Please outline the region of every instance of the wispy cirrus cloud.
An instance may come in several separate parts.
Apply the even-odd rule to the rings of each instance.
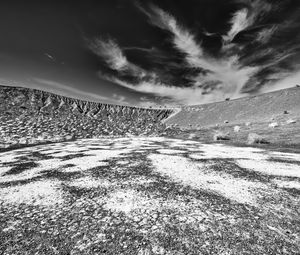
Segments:
[[[98,56],[102,58],[112,69],[119,71],[123,71],[129,68],[130,64],[120,48],[116,42],[110,38],[105,40],[106,39],[95,38],[97,39],[92,40],[88,43],[88,47]]]
[[[268,43],[276,31],[277,31],[278,27],[279,26],[273,25],[271,25],[271,26],[264,29],[258,32],[257,35],[256,39],[259,43],[264,44]]]
[[[185,54],[186,61],[189,66],[203,69],[207,71],[207,73],[201,74],[193,78],[195,87],[206,89],[207,84],[217,83],[221,86],[214,87],[221,90],[225,93],[231,92],[234,97],[247,82],[250,76],[257,71],[257,68],[244,66],[239,65],[238,56],[234,55],[227,57],[214,58],[205,53],[204,49],[199,42],[196,41],[196,36],[194,35],[182,25],[178,23],[176,19],[172,15],[153,5],[150,5],[149,11],[139,7],[149,18],[152,24],[170,32],[172,36],[173,45],[181,52]],[[241,27],[237,28],[236,21],[232,26],[231,32],[229,32],[230,35],[238,32]],[[243,17],[237,17],[243,21]],[[246,19],[247,14],[246,12],[245,18]]]
[[[148,73],[140,67],[136,65],[129,61],[121,48],[116,41],[111,38],[106,39],[100,38],[96,38],[88,41],[88,45],[89,49],[107,63],[108,67],[122,74],[128,74],[132,76],[137,77],[141,79],[150,74]]]
[[[118,72],[113,74],[99,71],[99,76],[134,91],[170,99],[173,103],[188,104],[206,103],[221,100],[227,97],[234,98],[240,97],[249,93],[256,93],[265,85],[273,84],[291,75],[296,69],[292,66],[287,65],[289,59],[294,57],[299,51],[298,43],[290,43],[282,39],[286,29],[289,33],[292,27],[297,28],[296,16],[292,16],[286,21],[280,24],[276,20],[271,23],[266,22],[266,17],[279,9],[279,4],[264,0],[232,0],[238,4],[228,21],[229,28],[227,32],[208,34],[204,32],[202,36],[213,36],[220,39],[220,48],[214,55],[210,54],[201,38],[195,29],[190,29],[169,12],[153,4],[137,4],[138,9],[147,17],[148,24],[167,32],[164,39],[173,46],[171,51],[167,51],[162,47],[155,46],[146,48],[137,46],[122,48],[114,39],[103,39],[99,38],[90,42],[89,47],[93,52],[106,62],[109,68]],[[145,53],[147,61],[153,61],[148,70],[141,68],[138,62],[133,63],[129,61],[126,55],[130,51],[141,51]],[[178,57],[180,61],[174,59],[170,60],[167,54]],[[240,40],[243,36],[248,39]],[[203,31],[207,31],[204,26]]]
[[[249,12],[248,11],[246,8],[242,8],[244,9],[238,11],[235,13],[234,14],[231,20],[230,19],[231,28],[226,35],[223,36],[223,39],[225,43],[229,43],[232,42],[236,35],[248,27],[254,21],[249,20],[248,17]]]
[[[215,90],[208,94],[204,94],[202,88],[198,88],[192,87],[188,88],[171,86],[163,83],[152,81],[142,81],[139,83],[134,85],[125,81],[118,79],[118,78],[106,76],[106,77],[101,76],[101,78],[104,78],[110,81],[132,90],[143,93],[148,94],[156,95],[160,97],[170,98],[169,104],[178,105],[189,105],[198,104],[199,102],[204,103],[208,103],[217,100],[217,101],[222,100],[227,97],[232,97],[232,91]]]
[[[187,62],[192,65],[196,65],[195,60],[203,56],[203,50],[200,43],[196,41],[195,36],[191,32],[184,28],[184,26],[178,23],[178,21],[171,15],[158,7],[154,5],[150,5],[150,8],[147,10],[139,5],[138,4],[138,8],[149,18],[150,23],[162,29],[170,32],[172,36],[172,42],[175,47],[181,52],[185,54]],[[205,62],[201,63],[203,68],[209,68],[210,64]]]
[[[238,34],[243,31],[257,25],[257,22],[261,20],[263,17],[277,7],[273,3],[273,5],[265,1],[259,0],[237,0],[236,2],[244,5],[242,9],[237,10],[233,15],[230,21],[231,27],[227,34],[223,36],[223,40],[225,44],[231,43]],[[269,30],[269,36],[273,30]]]
[[[171,41],[176,49],[185,55],[186,66],[193,68],[199,68],[205,72],[189,77],[193,82],[193,87],[186,88],[180,87],[176,87],[171,84],[165,84],[156,73],[144,70],[135,64],[129,62],[124,52],[118,44],[113,39],[104,40],[99,38],[89,43],[89,47],[93,52],[104,60],[113,69],[121,73],[128,72],[135,78],[135,83],[129,82],[119,77],[114,77],[104,74],[100,70],[99,75],[103,78],[109,80],[129,89],[140,92],[154,94],[163,97],[168,97],[179,103],[188,104],[193,104],[201,102],[209,102],[214,99],[221,100],[225,97],[235,97],[239,96],[241,88],[248,80],[250,75],[257,70],[253,67],[240,67],[236,56],[216,59],[205,53],[200,43],[196,41],[195,36],[175,19],[172,15],[151,4],[149,11],[139,6],[139,7],[147,16],[151,24],[171,33]]]

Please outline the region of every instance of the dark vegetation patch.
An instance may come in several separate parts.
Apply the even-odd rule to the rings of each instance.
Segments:
[[[65,156],[59,157],[62,161],[71,160],[69,159],[79,158],[87,156],[91,156],[92,155],[88,155],[83,153],[78,153],[76,154],[70,154]]]
[[[70,185],[62,185],[63,189],[63,191],[68,193],[70,195],[76,198],[84,197],[85,198],[92,198],[96,195],[95,193],[97,192],[93,191],[96,189],[90,188],[77,187]],[[106,193],[107,193],[105,189],[101,189],[101,193],[102,195],[106,195]]]
[[[153,180],[155,181],[145,184],[137,185],[135,189],[142,192],[166,199],[175,199],[179,196],[191,196],[201,200],[204,199],[212,201],[213,200],[216,204],[219,203],[233,204],[230,200],[218,194],[208,191],[204,190],[194,189],[188,186],[184,186],[178,182],[173,182],[170,178],[161,175],[153,170],[151,162],[147,157],[150,153],[156,153],[156,150],[150,150],[145,153],[139,155],[139,159],[135,156],[129,156],[125,159],[131,162],[139,162],[139,164],[135,166],[130,166],[130,169],[125,166],[123,171],[122,166],[118,166],[116,160],[107,160],[109,166],[102,166],[90,169],[92,176],[97,177],[104,178],[110,181],[116,182],[129,181],[133,179],[140,177]]]
[[[93,150],[97,151],[102,150],[106,150],[108,149],[100,148],[89,148],[89,151],[95,151]]]
[[[61,167],[62,169],[74,167],[77,165],[74,164],[66,164]]]
[[[240,167],[236,164],[234,159],[205,159],[200,161],[207,163],[214,163],[209,165],[213,168],[214,172],[215,171],[222,175],[225,171],[225,173],[230,175],[235,178],[241,178],[252,181],[269,182],[271,178],[270,177],[270,176],[243,168]]]
[[[59,169],[57,170],[53,169],[51,170],[47,170],[42,172],[44,178],[54,179],[62,181],[69,181],[80,177],[81,175],[82,177],[82,172],[78,171],[74,172],[63,172]]]
[[[273,178],[277,180],[278,179],[284,181],[292,181],[299,182],[300,184],[300,177],[286,176],[277,176]]]
[[[41,180],[42,178],[41,176],[38,176],[24,180],[14,180],[1,183],[0,184],[0,189],[3,188],[11,187],[15,186],[28,184],[33,182]]]
[[[60,142],[50,141],[43,141],[41,142],[40,142],[36,144],[23,144],[17,143],[19,144],[12,144],[8,146],[10,147],[4,148],[0,148],[0,152],[5,152],[14,150],[23,148],[27,148],[34,147],[42,145],[48,145],[57,143],[61,143]]]
[[[291,164],[298,165],[300,166],[300,161],[295,160],[283,159],[271,157],[271,158],[268,159],[268,161],[273,162],[283,163],[287,164]]]
[[[11,168],[10,170],[5,173],[5,175],[12,175],[19,174],[23,172],[32,168],[38,167],[40,165],[35,162],[31,161],[32,162],[25,162],[19,163]]]
[[[30,152],[26,153],[26,156],[22,155],[24,156],[17,157],[17,159],[22,160],[38,160],[36,161],[43,160],[52,159],[55,157],[47,155],[46,155],[38,151],[28,151]]]
[[[283,187],[285,188],[280,188],[286,191],[291,195],[300,199],[300,190],[295,188],[291,188]]]

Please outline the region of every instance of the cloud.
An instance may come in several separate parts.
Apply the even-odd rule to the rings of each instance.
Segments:
[[[272,37],[277,30],[278,28],[278,26],[272,25],[273,26],[264,29],[258,32],[256,39],[259,43],[265,44],[269,42]]]
[[[169,103],[187,105],[199,104],[199,102],[204,103],[208,103],[216,101],[221,101],[228,97],[235,98],[238,96],[233,96],[232,92],[230,91],[215,90],[209,94],[203,94],[204,90],[201,88],[188,88],[171,86],[153,81],[143,81],[138,84],[133,85],[125,81],[120,80],[114,77],[107,77],[109,76],[104,77],[100,77],[111,81],[129,89],[132,90],[143,93],[148,94],[156,95],[160,97],[170,98]]]
[[[158,96],[176,104],[195,104],[212,102],[222,100],[228,97],[236,98],[261,91],[264,85],[285,86],[289,80],[287,78],[295,69],[292,59],[299,50],[298,39],[289,41],[287,36],[291,34],[292,29],[297,30],[298,26],[296,20],[297,15],[292,15],[284,22],[280,23],[271,17],[272,23],[268,22],[271,14],[279,9],[279,2],[274,3],[264,0],[232,0],[237,3],[236,8],[228,22],[229,28],[227,32],[215,32],[211,34],[207,33],[204,27],[200,35],[180,22],[170,13],[152,4],[145,5],[137,4],[138,9],[147,17],[148,23],[165,31],[166,39],[174,46],[167,50],[157,44],[149,48],[127,46],[122,49],[115,40],[99,38],[90,42],[89,47],[95,54],[105,61],[109,68],[117,72],[108,74],[99,69],[99,76],[134,91]],[[136,63],[129,62],[125,53],[128,51],[145,52],[143,61],[152,62],[142,68]],[[204,35],[214,37],[210,40],[219,40],[219,49],[212,55],[203,42],[197,38]],[[282,79],[285,83],[277,83]]]
[[[247,82],[252,74],[254,74],[258,69],[254,67],[240,66],[238,62],[238,56],[235,55],[216,59],[205,53],[201,45],[194,39],[197,37],[177,22],[175,18],[161,9],[151,4],[149,12],[140,7],[139,7],[150,19],[152,24],[170,32],[172,35],[172,43],[178,50],[185,54],[185,60],[189,66],[203,69],[209,72],[205,74],[201,74],[193,78],[196,87],[205,87],[209,83],[217,83],[224,85],[217,88],[221,90],[225,93],[232,93],[232,97],[238,93]],[[247,27],[248,23],[247,16],[248,12],[240,12],[235,17],[233,27],[229,35],[232,36],[243,28]]]
[[[224,36],[223,37],[224,42],[227,43],[232,42],[236,35],[248,27],[254,21],[249,20],[248,17],[248,11],[245,7],[244,9],[237,11],[233,16],[230,22],[231,26],[231,28],[228,33]]]
[[[222,100],[226,97],[233,97],[240,96],[241,89],[248,81],[250,76],[258,70],[254,67],[240,66],[238,62],[238,56],[221,57],[217,59],[212,57],[205,53],[200,43],[195,40],[196,36],[177,21],[172,15],[153,5],[150,5],[150,9],[146,10],[139,5],[139,9],[147,15],[151,24],[171,33],[171,41],[176,49],[185,55],[185,66],[189,68],[196,68],[204,71],[188,77],[193,83],[192,87],[185,88],[181,87],[176,87],[169,84],[165,84],[160,78],[166,76],[163,74],[158,75],[151,71],[147,71],[128,61],[128,60],[120,46],[113,39],[104,40],[99,38],[93,41],[89,44],[89,48],[97,55],[106,61],[109,67],[119,72],[118,75],[110,76],[99,71],[100,76],[132,90],[144,93],[149,93],[170,98],[177,102],[191,104],[210,102],[214,100]],[[128,81],[128,74],[125,78],[123,73],[129,74],[133,78]]]
[[[231,43],[234,39],[240,32],[244,31],[257,24],[257,22],[264,18],[266,15],[268,13],[274,9],[276,9],[276,6],[273,2],[273,5],[263,0],[237,0],[237,3],[241,3],[245,5],[242,9],[237,10],[233,15],[229,23],[230,23],[231,27],[227,34],[223,36],[223,41],[225,45]],[[272,30],[266,31],[269,35],[273,32]],[[261,40],[264,34],[260,34]]]
[[[169,31],[172,35],[172,42],[175,47],[181,52],[185,54],[187,62],[194,66],[194,60],[199,58],[203,55],[203,51],[200,44],[195,40],[195,36],[176,21],[176,20],[173,16],[154,5],[150,5],[150,10],[148,11],[140,6],[138,6],[140,10],[148,16],[150,22],[154,25],[164,30]],[[206,64],[207,63],[203,62],[203,68],[206,68]]]
[[[105,40],[106,39],[97,38],[89,41],[88,45],[89,49],[106,62],[110,68],[123,74],[127,74],[141,78],[144,78],[148,73],[140,67],[130,62],[125,55],[123,51],[116,41],[110,38]]]
[[[90,44],[87,46],[97,55],[105,60],[108,65],[113,69],[119,71],[123,71],[127,69],[130,64],[129,63],[127,59],[123,54],[122,50],[121,50],[116,42],[111,39],[104,40],[99,38],[98,38],[88,43]]]

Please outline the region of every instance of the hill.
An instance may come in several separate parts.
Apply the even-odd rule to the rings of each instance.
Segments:
[[[251,143],[251,136],[259,137],[257,143],[263,142],[274,145],[277,149],[278,146],[300,148],[300,87],[295,87],[260,95],[242,98],[234,100],[200,105],[196,105],[182,108],[178,113],[174,114],[167,119],[165,123],[169,127],[178,129],[182,131],[177,137],[196,139],[205,142],[211,142],[216,139],[217,142],[243,144],[247,143]]]
[[[123,137],[130,136],[164,136],[176,138],[191,139],[207,143],[216,142],[240,144],[249,143],[249,136],[260,137],[258,142],[263,141],[269,145],[291,147],[300,147],[300,88],[297,87],[256,96],[247,97],[234,100],[201,105],[188,106],[180,109],[150,109],[100,103],[81,100],[58,95],[43,91],[24,88],[0,86],[0,149],[12,148],[43,143],[66,141],[83,138],[97,138],[105,136]]]
[[[225,124],[225,122],[232,124],[239,124],[249,122],[263,122],[283,115],[285,111],[287,111],[286,115],[293,117],[300,115],[300,88],[296,87],[294,88],[286,89],[265,94],[237,99],[231,101],[227,101],[207,104],[184,107],[181,111],[167,120],[166,124],[176,124],[181,127],[186,127],[186,128],[198,126],[199,127],[206,127]]]
[[[48,142],[70,140],[77,138],[95,138],[103,136],[155,135],[157,135],[165,128],[161,121],[169,116],[174,111],[169,109],[152,109],[132,107],[92,102],[71,98],[33,89],[14,87],[0,86],[0,146],[5,148],[13,146],[33,144],[44,142]]]

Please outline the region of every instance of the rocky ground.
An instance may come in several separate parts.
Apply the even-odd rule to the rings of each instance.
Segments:
[[[162,123],[162,120],[168,117],[174,111],[169,109],[153,109],[141,108],[117,105],[112,105],[86,101],[65,97],[42,91],[31,89],[0,86],[0,151],[12,148],[24,147],[24,146],[57,142],[67,141],[84,138],[98,138],[104,136],[111,137],[141,135],[158,135],[163,133],[165,127]]]
[[[262,137],[268,144],[277,147],[287,147],[300,148],[300,87],[295,87],[269,93],[226,101],[207,104],[182,107],[178,113],[173,115],[166,120],[165,124],[173,129],[181,130],[175,137],[180,137],[185,139],[191,137],[197,138],[198,141],[209,142],[213,142],[215,134],[223,134],[227,143],[243,145],[248,143],[248,137],[251,133]]]
[[[0,254],[161,254],[300,254],[300,153],[288,153],[249,147],[239,147],[217,144],[205,144],[196,141],[156,137],[140,137],[138,138],[82,139],[74,141],[23,148],[0,153]]]

